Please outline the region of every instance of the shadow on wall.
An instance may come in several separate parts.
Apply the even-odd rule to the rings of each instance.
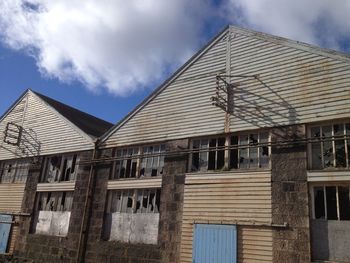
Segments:
[[[293,106],[287,101],[276,91],[264,82],[259,76],[255,76],[253,80],[259,82],[255,92],[250,91],[246,88],[247,80],[240,81],[238,86],[234,86],[233,95],[231,101],[233,101],[233,105],[231,115],[235,118],[239,119],[252,125],[260,128],[281,126],[281,120],[284,125],[292,125],[298,123],[300,120],[298,114]],[[276,99],[271,99],[271,94],[273,94]],[[294,134],[298,134],[296,130]],[[267,95],[260,95],[265,94]]]

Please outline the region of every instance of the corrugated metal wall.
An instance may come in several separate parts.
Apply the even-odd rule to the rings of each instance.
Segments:
[[[271,223],[272,216],[271,197],[271,173],[269,172],[253,172],[237,173],[229,172],[223,173],[189,174],[186,177],[184,199],[181,250],[181,262],[192,262],[193,223],[236,224],[238,225],[237,235],[238,251],[238,262],[272,262],[272,229],[267,227],[248,226],[254,222],[264,224]]]
[[[274,37],[235,28],[231,28],[231,44],[227,45],[225,35],[221,36],[186,69],[142,109],[106,140],[105,145],[110,146],[152,142],[213,134],[223,133],[225,115],[223,111],[211,105],[210,99],[215,93],[215,74],[220,72],[225,74],[226,68],[230,69],[230,74],[259,75],[259,79],[249,78],[231,78],[231,82],[239,82],[240,84],[234,93],[234,113],[230,120],[230,131],[246,130],[288,124],[305,123],[350,116],[350,58],[329,52],[325,52],[317,48]]]
[[[24,128],[28,131],[33,130],[32,136],[37,136],[37,141],[41,143],[41,150],[40,154],[44,155],[91,149],[94,147],[93,141],[82,135],[66,121],[55,112],[33,93],[29,91],[22,101],[18,103],[16,107],[4,118],[0,124],[0,160],[18,158],[15,154],[11,153],[11,151],[16,153],[22,155],[21,151],[17,147],[6,144],[3,141],[3,132],[8,122],[14,122],[17,124],[22,125],[23,119],[24,116]],[[28,100],[28,104],[26,109],[26,104],[25,100]]]

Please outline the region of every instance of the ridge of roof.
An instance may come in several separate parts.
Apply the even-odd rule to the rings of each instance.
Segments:
[[[227,25],[206,44],[193,55],[181,66],[155,89],[140,103],[123,118],[119,121],[104,134],[100,138],[99,143],[101,144],[113,134],[113,132],[125,123],[151,101],[170,84],[188,67],[203,53],[208,49],[218,40],[226,34],[229,29],[229,25]]]
[[[79,110],[68,105],[58,101],[39,93],[35,91],[31,91],[41,99],[52,107],[60,114],[76,126],[85,133],[90,136],[95,137],[99,137],[103,134],[109,129],[113,126],[113,124],[101,119],[87,113]]]
[[[335,50],[327,48],[323,48],[318,46],[314,44],[310,44],[305,42],[294,40],[287,38],[274,35],[267,33],[257,31],[232,25],[228,25],[230,32],[234,32],[239,33],[243,35],[257,38],[270,41],[276,43],[299,49],[309,52],[314,53],[321,55],[330,57],[336,59],[341,59],[350,62],[350,54],[345,52]]]
[[[208,49],[219,39],[228,32],[235,32],[243,34],[241,35],[249,36],[291,47],[314,53],[347,62],[350,62],[350,54],[342,52],[324,48],[318,47],[318,46],[273,35],[266,33],[256,31],[231,25],[227,25],[224,29],[217,34],[203,47],[197,52],[184,64],[174,73],[159,86],[148,96],[122,119],[113,126],[113,127],[100,137],[100,143],[103,143],[105,141],[117,130],[149,103],[161,92],[169,85],[188,67],[195,62],[198,57]]]

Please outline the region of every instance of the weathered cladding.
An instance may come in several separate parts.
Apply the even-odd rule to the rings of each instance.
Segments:
[[[327,53],[315,47],[311,47],[274,37],[231,28],[230,60],[226,62],[226,57],[228,53],[226,35],[222,35],[207,51],[202,54],[142,109],[107,139],[106,145],[120,145],[189,137],[222,133],[224,129],[224,122],[225,114],[218,108],[211,106],[210,98],[215,92],[215,75],[219,73],[225,73],[226,63],[230,61],[229,66],[231,75],[250,75],[259,74],[259,79],[247,78],[231,78],[231,82],[240,82],[238,89],[241,93],[236,93],[234,101],[235,107],[230,123],[230,131],[246,130],[287,124],[311,122],[348,116],[350,108],[349,101],[350,59],[340,55]]]
[[[264,44],[267,41],[256,39],[252,40],[252,36],[237,36],[231,40],[231,75],[240,74],[248,75],[259,74],[259,78],[263,83],[255,79],[236,79],[232,81],[240,82],[239,92],[235,98],[234,114],[231,118],[231,131],[286,124],[310,122],[347,116],[350,109],[349,98],[350,63],[302,50],[275,43]],[[252,107],[247,110],[247,106]]]
[[[193,226],[193,222],[218,223],[228,223],[253,221],[257,223],[266,223],[271,222],[272,215],[271,192],[271,176],[270,172],[228,173],[187,174],[186,178],[184,194],[183,219],[181,246],[181,262],[192,262]],[[272,262],[272,232],[271,228],[244,226],[238,224],[238,233],[237,237],[238,251],[238,262],[251,262],[255,261],[264,262]]]
[[[17,104],[15,108],[4,118],[0,124],[0,134],[2,134],[8,122],[13,121],[22,126],[24,108],[26,110],[23,125],[26,130],[32,129],[37,137],[37,139],[41,144],[41,149],[40,154],[45,155],[91,149],[94,147],[93,141],[87,136],[82,135],[76,128],[47,105],[36,95],[29,90],[24,98],[28,99],[28,104],[26,109],[23,101]],[[0,160],[17,158],[19,157],[2,148],[0,148]],[[14,146],[3,144],[3,137],[0,138],[2,143],[6,148],[18,153],[21,152]]]
[[[0,213],[3,212],[19,212],[21,211],[22,201],[24,193],[25,184],[15,183],[17,184],[0,184]]]
[[[225,70],[226,54],[226,42],[223,36],[209,51],[205,53],[192,65],[164,90],[122,127],[117,133],[112,135],[106,142],[107,145],[122,145],[132,143],[142,143],[150,141],[188,137],[194,134],[205,134],[209,133],[213,130],[223,132],[224,118],[223,112],[211,105],[210,97],[214,95],[215,91],[215,75]],[[210,121],[211,127],[207,126]]]

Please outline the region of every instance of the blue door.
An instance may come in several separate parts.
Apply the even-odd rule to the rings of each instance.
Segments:
[[[237,263],[237,233],[235,225],[224,225],[202,224],[195,224],[194,228],[193,259],[193,263]]]
[[[8,241],[11,228],[12,216],[10,215],[6,215],[0,214],[0,222],[10,222],[8,223],[0,223],[0,254],[2,253],[6,253],[7,249]]]

